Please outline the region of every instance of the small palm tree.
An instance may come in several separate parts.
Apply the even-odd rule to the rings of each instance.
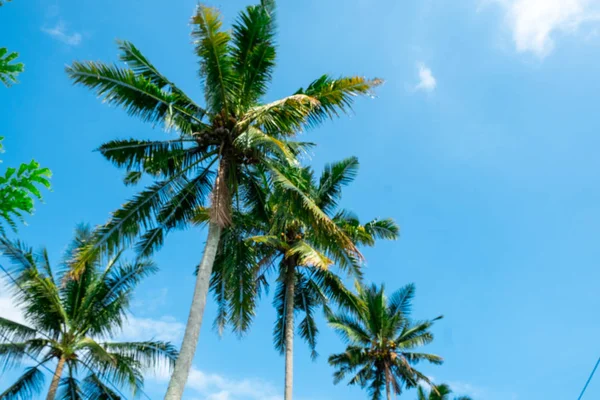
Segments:
[[[281,159],[292,163],[300,146],[286,141],[304,127],[316,125],[322,121],[348,111],[355,96],[368,94],[382,81],[355,77],[332,78],[324,75],[287,97],[268,103],[263,102],[276,63],[274,0],[262,0],[261,4],[248,7],[242,12],[230,31],[223,30],[219,12],[215,9],[200,5],[192,19],[192,33],[196,53],[200,60],[200,77],[204,87],[205,106],[201,107],[169,80],[130,42],[120,42],[121,60],[127,63],[127,68],[96,62],[76,62],[66,70],[75,83],[93,89],[108,102],[123,107],[131,114],[153,124],[162,124],[167,130],[176,130],[180,138],[163,141],[115,140],[101,146],[100,151],[109,160],[128,171],[126,183],[136,183],[144,173],[158,181],[114,213],[110,221],[97,231],[94,245],[78,256],[82,261],[99,251],[112,251],[141,237],[138,249],[141,254],[150,254],[162,245],[165,236],[170,230],[187,227],[199,205],[204,205],[210,192],[211,212],[205,249],[198,273],[191,309],[179,357],[167,393],[167,400],[181,399],[197,345],[214,260],[222,228],[230,226],[232,205],[244,204],[239,193],[251,180],[259,166],[272,168],[275,161]]]
[[[453,393],[449,386],[445,384],[435,385],[428,394],[423,387],[424,386],[419,386],[418,391],[418,400],[450,400],[450,395]],[[454,397],[454,400],[472,400],[472,398],[468,396],[462,396],[458,397]]]
[[[167,342],[155,341],[114,343],[106,341],[122,327],[133,290],[143,278],[155,271],[155,267],[149,260],[140,260],[134,264],[118,262],[118,255],[103,268],[98,259],[88,262],[77,280],[70,278],[68,261],[74,252],[86,245],[91,236],[90,230],[83,226],[78,228],[62,269],[58,272],[51,267],[46,249],[37,254],[20,242],[0,238],[0,252],[12,261],[13,288],[15,300],[22,307],[27,325],[22,324],[0,317],[0,363],[5,368],[17,367],[24,358],[31,356],[39,360],[37,364],[26,369],[25,373],[10,387],[0,395],[1,400],[31,399],[42,389],[44,381],[43,368],[55,360],[56,367],[46,399],[54,400],[58,393],[60,398],[65,400],[88,399],[120,399],[108,386],[108,382],[121,386],[129,386],[135,395],[143,386],[143,373],[145,369],[166,365],[170,367],[174,364],[177,354],[175,348]],[[82,383],[78,373],[86,371]]]
[[[411,351],[433,341],[433,335],[429,330],[435,321],[443,317],[438,317],[431,321],[413,322],[409,318],[415,289],[412,283],[393,293],[390,299],[386,298],[383,285],[379,287],[373,285],[366,287],[357,284],[356,307],[349,312],[329,316],[329,323],[349,344],[344,353],[336,354],[329,357],[329,363],[337,369],[333,378],[336,384],[345,379],[347,375],[352,374],[349,385],[358,385],[362,388],[367,388],[372,400],[380,400],[384,389],[388,400],[390,400],[393,393],[400,395],[403,387],[412,388],[423,382],[432,385],[429,379],[413,366],[420,361],[426,361],[435,364],[442,364],[442,358],[436,355]]]
[[[270,275],[276,276],[277,285],[274,301],[277,313],[274,335],[275,346],[285,357],[285,400],[291,400],[293,388],[293,347],[296,311],[305,315],[298,325],[298,333],[309,345],[314,359],[316,355],[316,341],[318,330],[315,319],[316,308],[323,307],[328,311],[330,298],[343,305],[353,298],[338,275],[329,268],[335,263],[344,271],[360,276],[360,255],[354,249],[359,245],[373,246],[376,239],[396,239],[399,229],[391,219],[375,220],[361,225],[357,217],[338,207],[342,187],[353,181],[359,166],[357,158],[352,157],[327,166],[319,179],[315,179],[313,171],[309,168],[289,168],[272,183],[267,174],[254,187],[254,191],[246,195],[255,199],[251,203],[255,205],[242,215],[234,214],[234,225],[224,231],[211,285],[220,309],[215,323],[221,332],[227,323],[239,334],[248,329],[254,315],[256,299],[264,286],[268,286]],[[321,219],[326,219],[340,228],[341,234],[335,235],[322,228]],[[316,206],[307,210],[304,203],[308,200]],[[200,221],[209,219],[206,213]],[[302,190],[288,190],[289,186]]]

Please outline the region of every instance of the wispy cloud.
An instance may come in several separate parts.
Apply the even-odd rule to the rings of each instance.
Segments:
[[[494,0],[490,1],[499,4],[504,8],[506,21],[511,30],[516,50],[523,53],[530,52],[541,58],[545,57],[551,53],[555,46],[555,38],[561,34],[574,34],[578,32],[583,24],[587,22],[600,22],[600,0]]]
[[[431,92],[435,90],[437,86],[437,81],[433,74],[431,69],[426,65],[422,62],[418,62],[417,65],[419,80],[418,84],[413,88],[417,91],[424,91]]]
[[[76,46],[80,44],[82,40],[82,35],[78,32],[69,32],[67,28],[65,23],[61,19],[55,26],[51,28],[43,27],[41,30],[53,38],[69,46]]]
[[[190,373],[187,387],[195,393],[192,394],[206,400],[280,400],[283,398],[275,386],[271,383],[255,378],[245,378],[239,379],[231,378],[218,374],[205,372],[193,367]],[[160,382],[166,382],[169,378],[169,374],[158,374],[153,378]]]
[[[474,398],[486,398],[486,391],[481,388],[469,383],[458,381],[450,381],[446,383],[452,389],[453,393],[457,395],[466,395],[470,396]]]
[[[124,325],[122,331],[118,336],[117,340],[148,340],[153,338],[158,340],[169,341],[177,345],[181,339],[185,328],[184,324],[169,316],[165,316],[158,318],[140,318],[130,315]]]

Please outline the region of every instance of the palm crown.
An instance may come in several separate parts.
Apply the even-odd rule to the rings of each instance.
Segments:
[[[124,107],[130,114],[179,133],[179,138],[165,141],[115,140],[101,146],[100,151],[107,159],[127,170],[126,183],[136,183],[145,173],[160,180],[115,212],[110,221],[97,232],[98,242],[94,249],[101,247],[113,250],[143,234],[138,250],[143,254],[149,254],[161,245],[166,231],[186,226],[198,206],[202,205],[212,188],[212,222],[225,226],[229,224],[232,198],[238,194],[238,189],[248,182],[258,165],[271,165],[274,159],[292,160],[302,145],[284,141],[308,125],[314,125],[329,117],[348,111],[354,96],[367,93],[381,81],[357,77],[334,79],[325,75],[288,97],[266,104],[260,102],[268,88],[275,64],[275,41],[274,2],[266,0],[257,6],[251,6],[241,13],[231,32],[222,30],[220,16],[215,9],[200,5],[192,19],[195,50],[200,59],[200,77],[204,84],[205,107],[201,107],[169,80],[130,42],[119,42],[120,58],[127,63],[128,68],[96,62],[76,62],[66,70],[74,82],[92,88],[108,102]]]
[[[420,382],[430,383],[430,379],[413,366],[422,360],[435,364],[442,364],[442,358],[433,354],[414,352],[413,349],[432,342],[433,336],[429,329],[437,319],[421,322],[412,322],[410,318],[411,304],[414,293],[414,285],[408,285],[392,294],[389,299],[385,296],[384,287],[373,285],[367,287],[357,286],[356,307],[349,312],[330,316],[329,323],[349,344],[345,352],[330,356],[329,363],[336,368],[333,380],[338,383],[349,375],[353,375],[349,381],[349,385],[356,385],[367,388],[373,400],[381,400],[383,390],[386,390],[388,400],[391,399],[391,393],[400,394],[404,386],[408,388],[416,387]]]
[[[332,298],[343,305],[352,300],[352,296],[345,288],[340,277],[331,271],[330,267],[335,264],[356,277],[361,276],[361,255],[355,250],[358,245],[373,245],[376,239],[396,239],[399,229],[392,219],[376,219],[362,225],[354,214],[338,207],[342,187],[353,182],[360,164],[354,156],[326,166],[318,180],[310,167],[288,167],[271,182],[267,174],[253,187],[251,206],[243,213],[234,213],[234,225],[223,232],[220,248],[216,258],[211,286],[220,309],[215,324],[221,330],[229,323],[236,332],[241,333],[248,329],[255,312],[255,301],[262,290],[268,288],[271,274],[277,276],[277,285],[274,302],[277,310],[277,321],[274,333],[275,348],[283,352],[284,348],[285,305],[288,286],[294,285],[294,308],[305,315],[299,326],[299,335],[309,343],[314,357],[318,330],[314,319],[315,308],[322,305],[328,309],[328,300]],[[322,218],[339,227],[340,234],[333,235],[320,227]],[[209,218],[207,211],[198,215],[195,222],[202,222]],[[304,204],[308,199],[314,206],[307,210]],[[285,279],[291,268],[293,280]],[[288,190],[289,186],[299,190]]]
[[[246,195],[250,207],[243,213],[234,213],[234,225],[224,230],[211,284],[220,308],[215,324],[221,329],[229,322],[238,333],[247,330],[254,315],[255,302],[261,290],[268,288],[270,274],[278,277],[274,300],[277,316],[274,332],[274,345],[281,353],[285,353],[286,365],[285,400],[292,399],[293,340],[295,325],[295,312],[301,312],[304,317],[298,326],[298,333],[310,346],[313,358],[317,356],[316,343],[318,332],[315,316],[317,308],[322,307],[328,312],[330,298],[344,305],[353,299],[339,277],[329,269],[334,264],[359,277],[361,256],[355,248],[359,245],[373,245],[376,239],[395,239],[399,229],[391,219],[375,220],[362,225],[354,215],[338,207],[342,187],[353,180],[358,170],[358,159],[352,157],[325,167],[320,179],[316,179],[311,168],[287,167],[280,173],[275,173],[271,182],[270,175],[264,174]],[[206,211],[200,221],[209,219]],[[334,226],[338,229],[323,229],[323,226]]]
[[[418,391],[418,395],[417,400],[450,400],[450,396],[452,392],[451,388],[445,384],[435,385],[429,393],[426,393],[425,389],[421,386],[419,386]],[[455,397],[454,400],[473,400],[468,396],[461,396],[459,397]]]
[[[275,162],[293,163],[303,144],[286,141],[303,128],[348,111],[355,96],[367,94],[382,81],[360,77],[344,77],[337,79],[324,75],[287,97],[268,103],[263,103],[276,62],[274,0],[262,0],[259,5],[247,7],[236,20],[231,31],[223,31],[219,11],[199,4],[191,22],[195,51],[200,60],[200,75],[204,88],[205,104],[202,108],[165,76],[130,42],[120,42],[121,60],[127,63],[128,68],[97,62],[75,62],[66,70],[74,82],[93,89],[109,103],[121,106],[130,114],[178,133],[178,139],[163,141],[114,140],[99,147],[102,154],[118,166],[127,169],[126,183],[135,183],[145,174],[157,179],[155,183],[140,193],[115,212],[110,220],[96,231],[94,243],[77,255],[80,267],[89,258],[102,251],[110,253],[142,236],[136,248],[143,255],[148,255],[161,246],[167,233],[173,229],[187,227],[210,193],[211,211],[204,254],[199,269],[191,308],[179,358],[166,397],[170,400],[181,398],[195,351],[203,316],[208,285],[222,228],[230,225],[233,205],[244,207],[245,187],[252,184],[254,175],[263,168],[276,169]],[[339,229],[322,218],[322,227],[337,235]],[[308,200],[304,207],[314,207]]]
[[[43,388],[44,374],[41,368],[57,361],[56,371],[52,380],[47,399],[52,400],[58,391],[61,399],[120,399],[106,383],[110,381],[119,386],[129,386],[134,394],[142,388],[144,370],[162,365],[172,366],[178,354],[171,344],[159,341],[113,343],[104,341],[119,331],[124,321],[133,290],[142,279],[154,271],[155,267],[150,261],[140,260],[135,263],[119,262],[118,255],[104,267],[99,260],[88,261],[78,280],[70,278],[68,260],[59,271],[51,268],[47,252],[35,253],[20,242],[12,242],[5,238],[0,238],[0,251],[12,261],[15,280],[11,283],[15,300],[23,309],[26,325],[0,317],[0,363],[6,368],[17,367],[26,356],[33,356],[41,361],[28,369],[13,385],[0,395],[0,399],[6,400],[31,398]],[[65,259],[69,260],[74,252],[87,243],[91,236],[90,230],[80,226]],[[84,381],[80,382],[78,371],[86,374]]]

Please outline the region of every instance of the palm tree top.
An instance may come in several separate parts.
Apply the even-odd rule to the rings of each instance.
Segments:
[[[417,396],[418,394],[417,400],[451,400],[450,396],[453,392],[448,384],[441,384],[432,386],[430,391],[427,393],[423,386],[419,386]],[[468,396],[462,396],[458,397],[454,397],[454,400],[472,400],[472,398]]]
[[[440,365],[444,360],[437,355],[415,351],[418,348],[432,342],[434,337],[429,328],[442,316],[428,321],[413,321],[411,316],[415,287],[411,283],[396,291],[388,298],[385,294],[384,285],[378,286],[374,284],[363,286],[357,283],[356,288],[357,292],[354,309],[329,316],[330,324],[348,345],[345,352],[332,355],[329,359],[330,364],[335,367],[334,382],[338,383],[351,374],[349,384],[367,388],[373,400],[380,400],[384,388],[390,400],[392,392],[399,395],[404,387],[413,388],[422,383],[431,384],[430,379],[413,366],[421,361]]]
[[[99,150],[110,161],[127,171],[125,182],[134,185],[146,174],[158,181],[113,213],[111,220],[97,231],[95,244],[79,258],[93,257],[94,252],[106,250],[111,253],[141,237],[137,247],[140,254],[149,255],[161,246],[167,233],[173,229],[186,227],[193,217],[193,211],[210,197],[212,214],[210,219],[222,227],[231,224],[231,205],[245,204],[240,192],[258,166],[274,166],[275,162],[293,163],[305,145],[286,140],[307,126],[315,126],[324,120],[350,111],[355,97],[368,94],[383,81],[356,76],[333,78],[325,74],[287,97],[268,103],[262,102],[271,81],[276,59],[274,1],[264,0],[258,5],[248,7],[242,11],[230,30],[223,30],[220,14],[215,8],[199,5],[191,21],[194,49],[200,61],[199,75],[204,87],[204,106],[199,105],[168,79],[131,42],[119,41],[120,60],[126,63],[126,67],[99,62],[75,62],[65,70],[75,84],[92,88],[105,102],[124,108],[129,114],[151,123],[179,133],[179,138],[165,141],[114,140],[102,145]]]
[[[28,353],[40,360],[37,365],[29,369],[8,389],[0,395],[1,399],[23,399],[42,389],[44,378],[43,368],[53,361],[58,361],[57,374],[50,389],[64,393],[61,398],[74,400],[73,393],[102,394],[106,396],[113,392],[107,385],[109,381],[117,385],[130,387],[133,393],[139,392],[143,385],[143,371],[163,365],[172,365],[178,353],[170,343],[151,340],[143,342],[109,342],[110,338],[119,332],[124,322],[133,291],[143,278],[153,273],[156,269],[153,263],[145,258],[132,263],[120,260],[120,254],[105,264],[98,259],[88,262],[78,279],[72,279],[69,273],[71,256],[92,238],[91,228],[82,225],[77,228],[74,238],[65,255],[65,260],[60,268],[52,268],[47,251],[36,252],[21,242],[0,238],[0,252],[11,261],[11,274],[15,279],[11,288],[15,300],[23,311],[25,320],[23,324],[0,317],[0,363],[3,369],[18,367]],[[63,367],[68,368],[67,377],[63,377]],[[80,382],[81,373],[86,373],[85,379]]]

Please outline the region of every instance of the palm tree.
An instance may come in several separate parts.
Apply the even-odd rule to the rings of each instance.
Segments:
[[[274,335],[275,346],[285,357],[285,400],[292,400],[293,378],[293,346],[296,310],[305,316],[298,326],[298,333],[309,345],[313,359],[317,356],[315,347],[318,331],[314,317],[318,306],[327,309],[330,297],[343,305],[352,297],[338,276],[329,269],[334,264],[358,278],[360,274],[360,255],[354,250],[357,245],[373,245],[376,239],[396,239],[399,227],[390,219],[376,220],[361,225],[356,216],[338,207],[342,187],[353,181],[359,166],[357,158],[351,157],[327,166],[318,181],[310,168],[295,167],[286,169],[284,175],[277,175],[273,184],[266,174],[247,197],[254,197],[253,206],[243,214],[234,214],[234,225],[224,230],[211,283],[219,308],[216,324],[220,331],[229,323],[237,333],[244,333],[249,327],[254,315],[256,298],[269,282],[269,274],[278,278],[274,301],[277,313]],[[320,219],[326,219],[340,227],[341,235],[333,235],[321,228]],[[303,203],[308,200],[316,207],[307,211]],[[197,222],[207,221],[210,215],[204,211],[204,217],[198,216]],[[288,187],[302,188],[301,191],[287,190]]]
[[[452,391],[449,386],[445,384],[435,385],[434,388],[436,390],[432,390],[427,394],[422,386],[418,386],[418,400],[450,400],[450,395]],[[472,398],[468,396],[462,396],[458,397],[455,397],[454,400],[472,400]]]
[[[0,395],[1,400],[31,399],[43,388],[44,374],[41,368],[46,368],[49,363],[55,361],[56,366],[46,399],[53,400],[58,394],[61,399],[121,399],[108,386],[108,382],[121,386],[129,386],[135,395],[143,386],[143,370],[164,365],[172,367],[178,353],[170,343],[158,341],[132,342],[117,343],[105,341],[119,331],[125,319],[125,314],[132,296],[132,292],[142,279],[155,271],[155,267],[150,261],[141,259],[134,263],[119,262],[118,255],[105,266],[98,260],[88,261],[78,280],[69,277],[70,266],[67,260],[59,271],[51,268],[47,250],[35,253],[21,242],[0,238],[0,252],[12,261],[12,287],[16,302],[21,305],[27,325],[0,317],[0,362],[4,369],[18,366],[24,358],[33,357],[39,360],[34,366],[27,368],[24,374],[10,387]],[[77,228],[73,243],[65,259],[69,260],[74,252],[86,244],[91,237],[91,230],[83,226]],[[78,372],[84,372],[86,376],[81,383]]]
[[[430,321],[413,322],[409,319],[415,290],[412,284],[406,286],[393,293],[389,299],[386,298],[383,285],[379,287],[373,285],[366,287],[357,284],[356,306],[351,312],[334,314],[329,317],[329,323],[348,344],[345,353],[335,354],[329,357],[329,363],[337,369],[334,375],[334,382],[337,384],[349,374],[353,375],[348,384],[367,388],[372,400],[382,399],[382,392],[385,388],[387,399],[391,399],[392,391],[399,396],[403,386],[410,388],[415,387],[422,382],[431,384],[430,379],[413,366],[422,360],[435,364],[442,364],[442,358],[436,355],[411,351],[414,349],[432,342],[434,337],[429,329],[441,316]]]
[[[322,121],[348,111],[355,96],[368,94],[382,81],[355,77],[332,78],[325,74],[291,96],[265,104],[261,102],[267,91],[275,64],[275,25],[273,0],[262,0],[260,5],[247,7],[240,15],[230,31],[223,31],[219,12],[215,9],[200,5],[192,19],[194,46],[200,61],[200,75],[204,88],[205,106],[201,107],[169,80],[130,42],[120,42],[121,60],[127,63],[127,68],[98,62],[76,62],[66,70],[75,83],[94,89],[107,102],[125,108],[129,114],[178,133],[178,139],[162,141],[115,140],[101,146],[100,152],[112,162],[128,171],[126,183],[136,183],[145,173],[158,181],[136,196],[113,214],[111,220],[97,230],[95,244],[78,256],[81,261],[100,251],[110,252],[141,237],[137,247],[141,255],[150,254],[162,245],[165,235],[173,229],[186,227],[199,206],[203,205],[210,191],[211,211],[207,239],[197,278],[191,309],[179,357],[167,393],[167,400],[181,398],[197,345],[212,268],[222,228],[230,225],[232,206],[244,203],[239,193],[242,187],[250,183],[258,166],[273,166],[274,161],[282,158],[291,162],[302,145],[285,141],[304,127],[317,125]],[[335,231],[335,225],[328,225],[328,229]]]

